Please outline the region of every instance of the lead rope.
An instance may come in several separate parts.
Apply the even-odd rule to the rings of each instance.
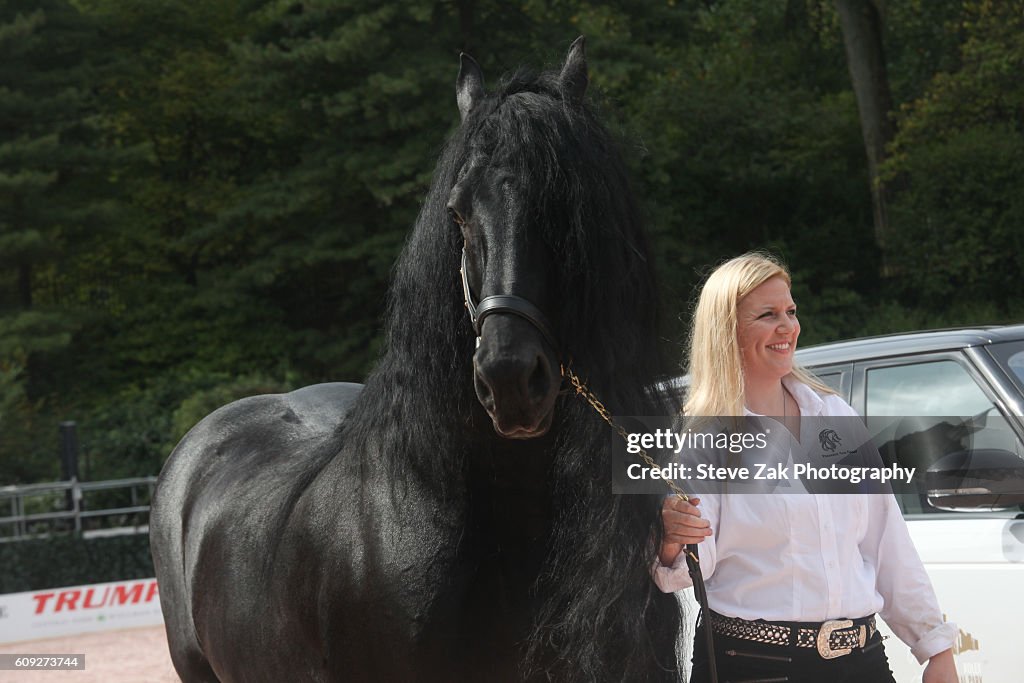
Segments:
[[[717,670],[711,625],[708,617],[709,611],[706,589],[699,564],[698,549],[696,543],[685,546],[684,552],[689,574],[692,580],[695,596],[701,608],[701,618],[703,622],[708,659],[710,683],[718,683]],[[577,395],[582,396],[609,426],[624,440],[628,440],[628,433],[622,426],[615,423],[609,411],[570,367],[563,364],[560,368],[562,377],[568,379]],[[683,501],[689,502],[690,498],[672,479],[664,479],[673,494]],[[657,464],[642,446],[637,454],[648,467],[656,468]]]

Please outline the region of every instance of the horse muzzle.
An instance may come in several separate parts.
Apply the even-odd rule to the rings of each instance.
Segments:
[[[491,418],[497,433],[506,438],[528,439],[544,435],[551,426],[560,382],[557,361],[549,344],[533,325],[516,316],[502,315],[488,317],[481,329],[480,343],[474,356],[474,384],[478,399]]]

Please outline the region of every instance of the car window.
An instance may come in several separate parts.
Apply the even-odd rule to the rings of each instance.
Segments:
[[[1024,381],[1024,351],[1019,351],[1008,357],[1007,364],[1018,380]]]
[[[899,416],[955,416],[973,415],[994,407],[961,364],[951,360],[940,360],[931,362],[900,365],[871,369],[867,373],[867,414],[872,415]]]
[[[1015,341],[992,344],[988,348],[991,354],[1004,368],[1010,377],[1023,392],[1024,390],[1024,341]]]
[[[879,435],[877,441],[884,460],[916,469],[915,479],[921,482],[927,468],[946,455],[957,451],[988,448],[1007,450],[1021,456],[1024,449],[998,409],[982,390],[966,367],[951,359],[870,368],[866,373],[866,410],[868,426]],[[897,486],[897,497],[905,513],[935,513],[942,512],[928,505],[926,497],[919,487]]]
[[[842,373],[836,372],[837,373],[819,374],[815,374],[819,379],[839,394],[842,395]]]

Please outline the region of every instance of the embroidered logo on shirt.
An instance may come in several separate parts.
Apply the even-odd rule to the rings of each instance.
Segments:
[[[841,440],[837,432],[832,429],[824,429],[819,434],[819,442],[822,449],[830,453],[834,453],[840,444]]]

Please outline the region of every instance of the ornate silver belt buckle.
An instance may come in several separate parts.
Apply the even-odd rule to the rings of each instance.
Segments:
[[[823,659],[831,659],[852,653],[852,648],[848,648],[832,649],[829,644],[830,636],[834,631],[853,627],[853,620],[831,620],[823,623],[819,630],[816,640],[817,651]],[[863,644],[865,630],[861,629],[860,638]]]

